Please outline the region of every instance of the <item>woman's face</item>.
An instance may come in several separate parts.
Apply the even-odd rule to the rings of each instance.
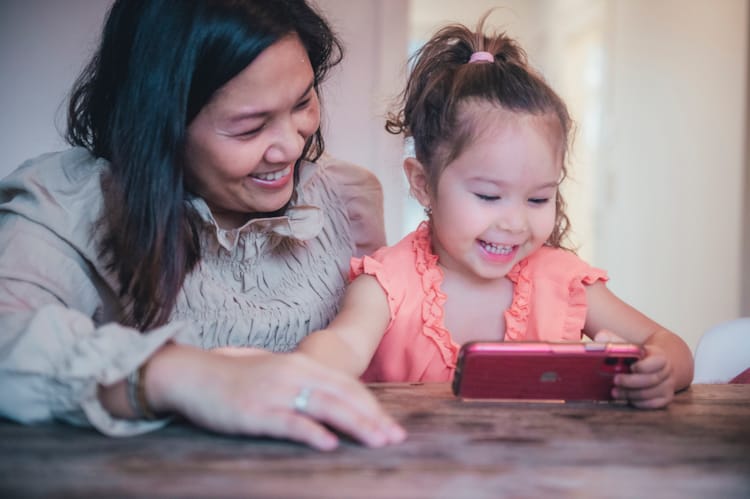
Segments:
[[[318,97],[313,85],[314,74],[306,51],[297,35],[290,35],[279,40],[262,52],[251,64],[217,91],[188,126],[186,147],[187,179],[189,189],[206,201],[221,228],[233,228],[244,224],[250,217],[279,210],[290,200],[294,186],[294,168],[306,142],[319,129],[320,111]]]

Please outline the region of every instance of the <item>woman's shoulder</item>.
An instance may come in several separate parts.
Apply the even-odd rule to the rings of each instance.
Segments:
[[[99,189],[99,173],[109,166],[105,160],[94,158],[87,149],[75,147],[66,150],[46,153],[26,161],[0,181],[0,202],[4,203],[10,200],[17,200],[18,194],[23,193],[26,200],[30,196],[37,201],[73,195],[88,185],[94,185]]]
[[[0,182],[0,208],[7,216],[18,215],[29,221],[49,229],[59,237],[84,253],[91,249],[91,228],[99,216],[102,199],[100,180],[101,174],[108,166],[106,161],[94,158],[85,148],[73,148],[64,151],[48,153],[27,161]]]
[[[300,166],[298,193],[303,197],[318,189],[323,185],[333,192],[347,204],[358,201],[382,210],[382,201],[383,197],[382,186],[377,176],[371,171],[363,166],[334,157],[328,154],[324,154],[314,162],[304,161]]]
[[[335,157],[325,152],[314,164],[317,168],[317,173],[326,175],[339,186],[344,189],[349,189],[374,188],[380,190],[381,185],[376,175],[371,171],[363,166]]]
[[[355,246],[354,252],[357,256],[371,253],[386,243],[384,216],[383,194],[382,187],[376,175],[366,168],[325,154],[316,163],[305,163],[300,173],[300,196],[302,200],[311,199],[321,195],[320,190],[329,193],[329,202],[342,206]]]

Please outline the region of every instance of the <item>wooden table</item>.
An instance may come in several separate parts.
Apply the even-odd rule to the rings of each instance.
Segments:
[[[24,427],[5,421],[0,422],[0,497],[160,497],[399,498],[428,497],[448,498],[549,497],[689,497],[712,498],[750,497],[750,385],[696,385],[679,395],[667,410],[645,411],[617,405],[463,402],[452,397],[447,384],[387,384],[371,386],[381,400],[407,429],[411,437],[401,445],[383,449],[368,449],[348,442],[332,453],[320,453],[290,442],[214,435],[180,423],[148,435],[119,439],[102,436],[94,431],[59,425]]]

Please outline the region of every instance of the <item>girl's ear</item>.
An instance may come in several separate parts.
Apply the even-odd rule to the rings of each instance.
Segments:
[[[405,174],[410,186],[410,192],[424,208],[430,208],[431,200],[429,182],[423,166],[415,157],[409,157],[404,160],[403,166]]]

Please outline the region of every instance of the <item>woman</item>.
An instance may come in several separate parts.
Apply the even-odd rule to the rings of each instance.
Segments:
[[[378,181],[364,169],[323,158],[318,89],[328,69],[340,59],[340,45],[324,20],[302,0],[115,1],[105,24],[100,47],[74,87],[70,102],[67,139],[74,148],[29,161],[0,183],[0,415],[23,422],[57,419],[94,426],[108,435],[127,435],[162,427],[173,412],[213,431],[291,438],[324,450],[336,447],[337,439],[326,424],[374,447],[402,440],[404,435],[361,384],[292,353],[253,353],[236,347],[254,347],[281,352],[291,351],[306,334],[325,325],[335,312],[344,287],[349,258],[383,245],[382,196]]]

